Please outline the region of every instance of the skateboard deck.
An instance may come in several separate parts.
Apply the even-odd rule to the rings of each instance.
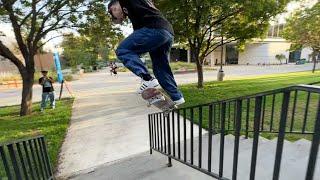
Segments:
[[[167,96],[159,90],[155,88],[151,88],[143,91],[141,95],[142,95],[142,98],[148,102],[148,106],[149,106],[153,105],[159,109],[167,116],[172,111],[176,108],[175,103]],[[152,102],[152,98],[157,96],[159,98],[163,97],[164,100],[161,100],[157,102],[153,103]]]

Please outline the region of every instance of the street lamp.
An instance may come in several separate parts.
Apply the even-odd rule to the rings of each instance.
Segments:
[[[220,68],[217,75],[217,81],[223,81],[223,79],[225,75],[224,71],[223,70],[223,64],[222,66],[223,60],[223,54],[224,52],[223,41],[224,43],[223,39],[222,26],[221,29],[221,55]]]

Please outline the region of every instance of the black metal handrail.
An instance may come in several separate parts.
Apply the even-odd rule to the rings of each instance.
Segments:
[[[0,179],[4,178],[11,179],[53,179],[53,175],[51,166],[48,154],[45,140],[44,136],[39,136],[30,138],[8,143],[0,144],[0,159],[3,161],[0,164]]]
[[[174,159],[218,179],[229,179],[224,176],[224,170],[225,136],[230,133],[235,135],[232,169],[232,179],[237,179],[238,161],[240,136],[243,135],[247,138],[252,135],[253,139],[250,170],[250,179],[255,179],[255,175],[260,134],[264,133],[277,134],[278,137],[273,170],[273,179],[279,179],[280,167],[282,156],[285,134],[300,134],[309,135],[312,140],[306,177],[307,180],[312,180],[316,163],[316,159],[319,147],[320,137],[320,87],[309,85],[298,85],[285,88],[268,91],[252,95],[229,99],[195,106],[187,107],[175,110],[170,116],[166,116],[162,113],[149,114],[150,153],[154,150],[168,156],[169,164],[171,167],[171,159]],[[212,159],[212,135],[220,134],[219,171],[212,171],[211,163]],[[208,152],[207,156],[208,160],[206,169],[203,167],[202,150],[203,141],[202,127],[208,130]],[[199,124],[198,133],[198,162],[194,162],[194,124]],[[190,135],[189,145],[187,148],[187,130]],[[186,124],[190,122],[189,129]]]

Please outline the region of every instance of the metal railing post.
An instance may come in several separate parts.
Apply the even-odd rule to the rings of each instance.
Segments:
[[[220,113],[221,120],[221,124],[220,141],[220,147],[219,164],[219,177],[221,178],[223,177],[224,161],[224,149],[225,133],[225,127],[226,111],[226,104],[224,101],[221,105],[221,110],[220,108],[221,115]]]
[[[309,106],[311,94],[312,93],[308,92],[307,97],[307,99],[305,109],[304,119],[303,122],[302,133],[305,133],[306,127],[308,116]]]
[[[151,127],[151,123],[152,119],[151,120],[151,115],[148,115],[148,119],[149,129],[149,140],[150,154],[152,154],[152,138],[151,131],[152,131]]]
[[[2,159],[3,163],[8,179],[12,179],[13,176],[12,175],[10,171],[10,170],[7,158],[3,147],[1,145],[0,148],[0,156]]]
[[[240,136],[241,124],[242,106],[242,100],[238,100],[236,103],[236,111],[235,132],[235,138],[233,162],[233,169],[232,180],[237,180],[237,174],[238,162],[239,148]]]
[[[175,158],[175,151],[176,153],[175,144],[175,121],[174,123],[175,119],[175,115],[173,110],[172,112],[172,138],[173,142],[172,140],[173,150],[172,148],[173,153],[172,153]]]
[[[183,130],[184,128],[183,132],[184,146],[183,144],[184,152],[184,161],[187,162],[187,139],[186,132],[187,134],[186,129],[186,109],[183,109]]]
[[[318,154],[319,147],[320,141],[320,98],[319,101],[317,111],[316,121],[314,127],[314,133],[313,137],[310,151],[309,158],[308,166],[306,176],[306,180],[313,180],[316,163]]]
[[[180,160],[181,156],[181,145],[180,134],[181,136],[180,129],[180,112],[178,108],[177,113],[177,126],[178,130],[177,128],[178,142],[178,157]]]
[[[294,98],[294,102],[292,110],[291,121],[290,132],[294,131],[293,130],[295,117],[296,108],[297,100],[298,92],[299,91],[295,90]]]
[[[168,147],[168,156],[169,154],[168,159],[168,167],[172,167],[172,162],[171,157],[170,157],[172,153],[171,152],[171,143],[170,128],[170,115],[169,115],[166,117],[167,121],[167,129],[168,137],[167,135]]]
[[[203,121],[202,116],[202,106],[200,106],[199,109],[199,127],[198,125],[199,129],[199,135],[198,139],[199,139],[198,147],[199,151],[198,158],[198,165],[200,169],[202,166],[202,119]]]
[[[212,134],[213,130],[212,131],[213,127],[212,126],[213,122],[212,124],[213,118],[212,113],[213,107],[211,104],[209,107],[209,131],[208,146],[208,171],[211,172],[212,170],[211,165],[212,161],[211,157],[212,159],[212,136],[213,132]]]
[[[249,115],[250,111],[250,98],[247,99],[246,115],[246,127],[245,131],[246,129],[245,134],[245,138],[248,139],[249,133],[249,121],[250,113]]]
[[[41,139],[41,142],[44,149],[45,156],[45,160],[49,169],[49,174],[51,178],[53,175],[52,168],[50,162],[49,155],[47,149],[47,145],[44,137],[39,138]]]
[[[251,160],[250,175],[250,180],[254,180],[255,178],[256,165],[258,149],[258,144],[260,131],[260,125],[262,106],[262,96],[259,96],[255,98],[255,106],[254,123],[254,128],[253,143]]]
[[[272,101],[271,117],[270,122],[270,129],[269,129],[271,133],[273,130],[273,124],[274,116],[275,104],[276,94],[273,94]]]
[[[193,166],[194,162],[194,150],[193,152],[194,146],[194,135],[193,131],[194,123],[194,112],[192,107],[190,110],[190,161]]]
[[[273,180],[275,180],[279,179],[280,168],[281,166],[281,161],[283,150],[283,146],[285,134],[286,125],[288,113],[289,104],[290,96],[290,91],[286,91],[288,92],[284,92],[281,111],[281,118],[279,124],[279,131],[277,144],[275,161],[274,165]]]

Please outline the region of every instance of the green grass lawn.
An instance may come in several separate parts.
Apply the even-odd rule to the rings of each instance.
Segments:
[[[48,146],[49,155],[51,162],[55,167],[57,165],[58,155],[61,146],[63,141],[71,118],[73,99],[70,98],[57,101],[56,109],[47,109],[42,114],[40,111],[40,107],[39,103],[34,103],[33,107],[33,111],[32,115],[21,117],[19,115],[19,111],[20,107],[18,106],[0,107],[0,143],[11,142],[19,139],[31,137],[39,135],[44,135],[46,139]]]
[[[289,73],[285,74],[269,75],[253,77],[239,80],[231,80],[220,82],[207,82],[203,89],[197,89],[196,84],[182,85],[180,90],[183,92],[186,102],[183,107],[187,107],[222,100],[249,95],[269,90],[276,89],[298,84],[306,84],[318,81],[320,81],[320,71],[315,72],[317,73],[305,72]],[[263,129],[269,129],[272,123],[272,130],[277,132],[279,125],[280,113],[283,95],[282,94],[278,94],[275,99],[275,105],[273,119],[271,121],[272,103],[272,96],[267,96],[265,100],[265,107],[263,123]],[[293,126],[293,131],[300,131],[303,126],[304,116],[306,103],[307,93],[302,92],[297,95],[296,111],[294,115],[295,120]],[[317,94],[311,94],[310,99],[309,111],[307,117],[307,122],[306,131],[312,131],[314,126],[314,122],[316,111],[317,103],[319,95]],[[232,129],[234,121],[234,110],[235,102],[226,105],[226,128]],[[253,130],[254,99],[252,99],[249,114],[249,130]],[[208,106],[202,109],[203,122],[202,127],[208,129]],[[288,117],[287,130],[289,129],[291,125],[293,101],[294,101],[293,95],[290,100]],[[243,104],[242,124],[242,131],[244,128],[244,123],[246,119],[246,100]],[[306,138],[310,138],[309,136],[291,135],[286,135],[287,139],[295,140],[302,137]],[[198,108],[194,108],[194,121],[198,124],[199,112]],[[272,138],[275,135],[263,133],[263,136]],[[218,112],[219,108],[217,105],[216,120],[219,116]],[[190,113],[187,109],[187,117],[190,118]]]

